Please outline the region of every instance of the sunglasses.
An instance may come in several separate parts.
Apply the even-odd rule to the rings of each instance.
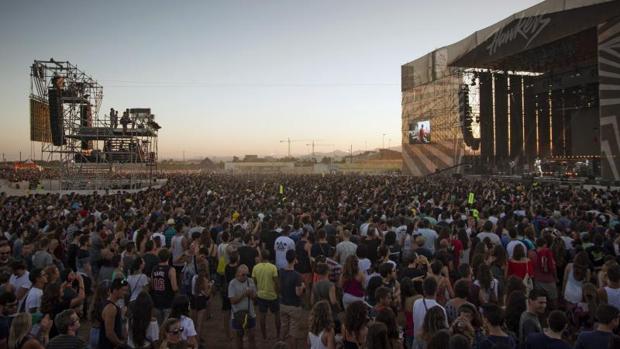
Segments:
[[[184,328],[182,327],[179,328],[174,330],[168,331],[168,332],[173,334],[176,335],[184,331]]]

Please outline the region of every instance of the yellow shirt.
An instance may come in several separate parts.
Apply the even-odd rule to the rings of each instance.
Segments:
[[[252,273],[252,277],[256,280],[258,292],[257,291],[257,296],[262,299],[267,300],[276,300],[277,296],[274,279],[278,277],[277,269],[275,265],[270,263],[261,262],[254,266]]]

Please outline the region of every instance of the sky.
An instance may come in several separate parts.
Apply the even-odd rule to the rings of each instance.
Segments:
[[[316,140],[316,151],[363,150],[401,144],[401,111],[400,66],[433,50],[453,43],[540,1],[534,0],[472,0],[468,1],[376,0],[272,0],[168,1],[146,0],[116,1],[58,0],[52,1],[0,1],[0,152],[9,160],[31,157],[40,158],[40,144],[29,142],[29,67],[35,59],[69,60],[104,85],[104,96],[100,114],[112,108],[150,107],[162,127],[159,134],[159,159],[214,157],[250,154],[284,156],[288,145],[279,141],[291,138],[293,154],[308,154],[310,140]]]

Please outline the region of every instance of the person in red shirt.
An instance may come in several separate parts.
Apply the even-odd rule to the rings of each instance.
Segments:
[[[522,279],[525,279],[526,276],[533,277],[533,266],[532,261],[528,258],[526,256],[525,250],[522,244],[520,244],[515,246],[513,253],[513,257],[509,259],[508,264],[506,270],[506,279],[513,275],[517,276]]]
[[[557,280],[556,262],[552,251],[548,248],[546,240],[543,238],[536,239],[536,249],[529,252],[529,257],[533,263],[533,274],[534,288],[543,290],[546,292],[551,308],[554,309],[557,303],[558,295],[556,282]]]

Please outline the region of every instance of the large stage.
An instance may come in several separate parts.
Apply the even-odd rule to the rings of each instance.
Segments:
[[[422,176],[463,163],[471,165],[453,167],[458,173],[470,168],[473,173],[527,173],[541,171],[540,163],[563,166],[568,174],[580,168],[589,175],[620,182],[620,2],[606,0],[547,0],[479,31],[454,44],[441,48],[402,66],[402,103],[403,169],[405,173]]]

